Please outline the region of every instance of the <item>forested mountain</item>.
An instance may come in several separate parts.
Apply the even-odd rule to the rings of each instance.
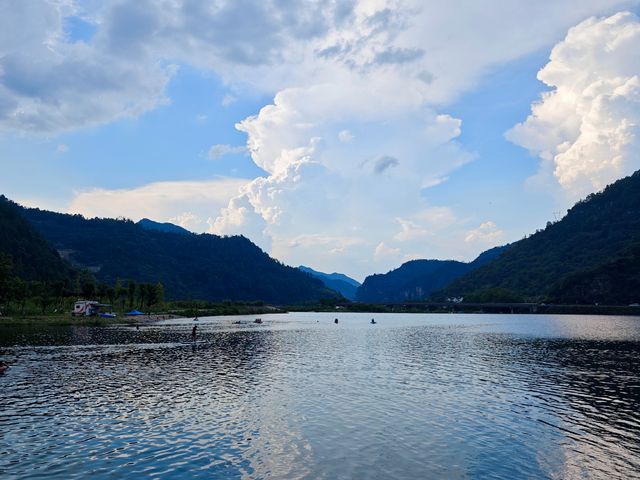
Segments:
[[[147,230],[155,230],[165,232],[184,234],[191,234],[193,233],[181,227],[171,223],[166,222],[164,223],[156,222],[147,218],[143,218],[136,223]]]
[[[51,248],[41,234],[28,222],[20,215],[21,207],[0,195],[0,254],[8,260],[10,267],[10,274],[29,281],[51,281],[68,280],[73,276],[73,270],[70,265],[63,260],[55,249]]]
[[[377,274],[367,277],[357,291],[357,301],[372,303],[397,302],[425,299],[433,292],[442,288],[457,278],[481,266],[499,256],[506,247],[496,247],[483,253],[472,262],[467,263],[451,260],[413,260],[405,263],[400,267],[385,274]]]
[[[547,299],[553,303],[570,304],[587,304],[592,303],[626,305],[634,303],[640,303],[640,242],[637,242],[620,257],[604,263],[597,267],[590,268],[568,276],[551,290]]]
[[[592,194],[572,207],[561,221],[554,223],[549,222],[546,228],[524,239],[514,243],[496,260],[456,280],[443,291],[441,295],[466,295],[490,289],[506,290],[531,300],[540,300],[553,293],[553,298],[593,303],[598,298],[607,301],[603,292],[614,290],[626,277],[625,271],[635,280],[632,263],[635,257],[632,248],[640,239],[640,171],[616,182],[597,194]],[[604,281],[608,286],[597,287],[598,281]],[[595,296],[590,298],[590,291]]]
[[[329,274],[317,271],[308,267],[302,265],[297,268],[321,280],[326,287],[336,291],[343,295],[347,299],[352,300],[356,300],[356,291],[360,284],[359,282],[343,274],[337,273],[333,273]]]
[[[167,299],[236,300],[261,300],[272,303],[307,303],[339,295],[323,286],[322,282],[294,268],[286,266],[270,257],[243,236],[221,237],[208,234],[197,235],[190,233],[178,234],[144,227],[127,220],[103,219],[86,219],[79,215],[60,214],[36,209],[19,208],[21,214],[49,243],[74,265],[91,271],[98,281],[113,285],[116,279],[132,279],[138,282],[162,282]]]

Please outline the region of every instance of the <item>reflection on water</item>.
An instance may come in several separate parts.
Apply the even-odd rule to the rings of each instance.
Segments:
[[[640,478],[640,318],[474,315],[376,315],[377,325],[369,325],[371,314],[341,314],[339,326],[332,323],[334,315],[306,313],[263,317],[263,325],[253,325],[248,318],[212,318],[199,321],[198,343],[190,342],[190,321],[168,321],[136,330],[131,327],[59,327],[46,329],[0,328],[0,357],[15,363],[0,379],[0,476],[11,478],[148,477],[191,478]]]

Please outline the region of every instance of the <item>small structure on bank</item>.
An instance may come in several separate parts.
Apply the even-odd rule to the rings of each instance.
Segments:
[[[97,301],[89,300],[79,300],[74,304],[74,308],[72,312],[72,316],[95,316],[100,314],[106,311],[110,311],[112,306],[108,304],[103,304]]]

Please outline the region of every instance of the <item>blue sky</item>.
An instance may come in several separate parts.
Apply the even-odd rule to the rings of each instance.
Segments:
[[[451,258],[470,260],[487,248],[519,239],[560,215],[576,200],[639,168],[637,130],[640,22],[637,1],[620,1],[462,2],[372,1],[338,2],[174,2],[170,4],[42,0],[23,4],[0,1],[0,192],[19,202],[43,208],[99,216],[143,218],[174,222],[198,232],[246,235],[271,254],[289,264],[305,264],[322,271],[341,271],[361,279],[367,274],[388,270],[412,258]]]

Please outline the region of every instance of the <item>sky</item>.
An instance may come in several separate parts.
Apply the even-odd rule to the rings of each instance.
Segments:
[[[577,200],[640,168],[640,0],[484,0],[326,0],[137,0],[0,0],[0,193],[24,205],[90,216],[169,221],[196,232],[246,236],[283,263],[345,273],[359,280],[417,258],[470,260],[489,247],[516,241],[564,215]]]

